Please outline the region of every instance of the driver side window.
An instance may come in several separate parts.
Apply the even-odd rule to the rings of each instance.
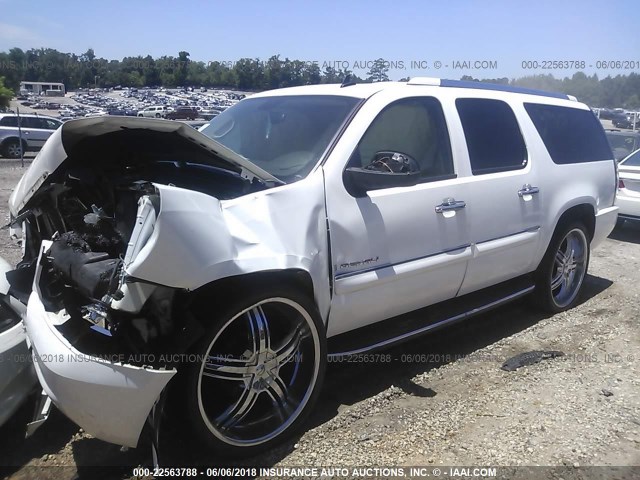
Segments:
[[[399,100],[385,107],[374,120],[359,143],[349,162],[350,166],[364,168],[374,160],[376,152],[385,151],[397,152],[411,157],[418,163],[421,173],[421,181],[432,181],[455,176],[448,132],[440,102],[432,97],[413,97]]]

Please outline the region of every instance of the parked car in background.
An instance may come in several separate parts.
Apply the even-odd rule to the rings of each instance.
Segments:
[[[9,158],[20,158],[22,151],[36,151],[40,150],[52,133],[63,124],[60,120],[50,117],[38,115],[25,114],[18,117],[16,114],[0,114],[0,155]],[[22,143],[20,140],[20,132],[22,136]],[[18,127],[18,122],[20,122],[20,130]]]
[[[619,218],[622,220],[640,221],[640,149],[636,151],[619,162],[619,183],[616,203],[619,208]]]
[[[182,106],[166,113],[165,118],[173,120],[194,120],[199,117],[199,113],[195,107]]]
[[[614,127],[618,128],[622,128],[629,129],[633,128],[634,124],[635,113],[617,113],[612,116],[611,120]]]
[[[601,125],[587,106],[568,96],[484,83],[415,78],[407,82],[304,86],[258,93],[225,110],[199,131],[181,122],[105,116],[65,123],[51,138],[9,198],[13,229],[24,229],[25,255],[12,277],[11,288],[23,286],[29,298],[25,322],[40,383],[59,409],[91,435],[116,444],[135,446],[153,408],[155,419],[176,415],[218,455],[250,455],[272,447],[300,428],[318,398],[328,360],[349,358],[398,343],[530,294],[541,309],[556,314],[578,303],[592,250],[609,235],[617,220],[615,162]],[[163,415],[158,399],[176,393]]]
[[[598,108],[597,111],[597,116],[602,120],[611,120],[615,113],[612,109],[604,108]]]
[[[168,106],[150,106],[152,107],[147,107],[137,112],[137,116],[139,117],[162,118],[164,118],[168,112]]]
[[[127,109],[114,108],[110,108],[106,110],[108,115],[127,116],[137,116],[138,111],[137,110]]]
[[[605,133],[612,150],[615,160],[620,161],[627,156],[640,148],[640,132],[625,132],[618,130],[606,130]]]

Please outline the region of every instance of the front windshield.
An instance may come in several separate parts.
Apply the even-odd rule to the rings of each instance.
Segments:
[[[226,146],[276,177],[288,183],[303,178],[313,169],[346,119],[360,99],[344,96],[304,95],[254,98],[249,98],[242,101],[218,115],[201,132]]]

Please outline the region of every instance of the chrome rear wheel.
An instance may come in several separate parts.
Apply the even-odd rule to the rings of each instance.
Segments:
[[[579,292],[586,273],[588,253],[588,243],[584,232],[579,228],[575,228],[566,234],[559,247],[556,252],[554,260],[554,266],[552,269],[550,286],[555,304],[561,309],[572,303],[577,296]]]
[[[577,304],[587,271],[590,253],[590,242],[586,227],[580,221],[558,226],[552,238],[548,248],[535,274],[534,306],[548,312],[555,313],[569,309]]]

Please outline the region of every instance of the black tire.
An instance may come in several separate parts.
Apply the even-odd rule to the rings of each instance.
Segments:
[[[574,307],[578,302],[588,267],[590,252],[590,239],[585,225],[580,222],[570,222],[563,225],[559,225],[541,262],[535,274],[536,283],[533,297],[536,307],[550,313],[558,313]]]
[[[12,139],[4,142],[2,146],[2,156],[9,158],[15,159],[21,157],[21,152],[20,141],[16,139]]]
[[[158,113],[156,113],[155,116],[156,118],[160,118],[162,116]]]
[[[218,311],[206,333],[193,350],[199,360],[187,365],[185,382],[187,415],[196,434],[205,441],[216,456],[235,457],[247,457],[269,449],[293,434],[303,423],[316,401],[320,391],[326,366],[326,343],[324,327],[315,305],[307,296],[284,284],[263,287],[244,294]]]

